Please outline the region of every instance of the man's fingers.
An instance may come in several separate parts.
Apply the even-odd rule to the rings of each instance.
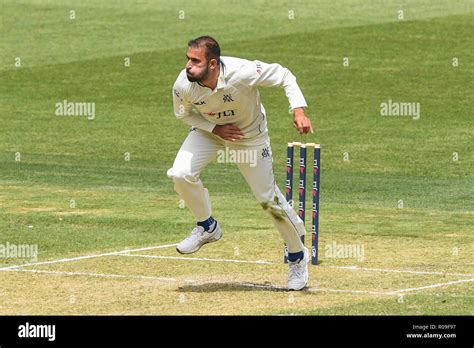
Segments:
[[[225,128],[227,133],[236,134],[242,136],[244,135],[242,131],[238,127],[231,125]]]
[[[229,130],[224,133],[224,134],[228,136],[236,135],[240,135],[242,134],[238,132],[234,132]]]
[[[307,118],[305,124],[306,122],[306,134],[310,132],[313,133],[314,133],[313,131],[311,122],[309,118]]]
[[[233,125],[234,124],[227,124],[219,127],[221,127],[221,136],[224,140],[233,141],[242,139],[244,136],[243,132],[238,127]]]
[[[314,133],[311,122],[308,118],[303,119],[294,121],[294,127],[298,130],[299,134],[303,135],[304,134],[308,134],[309,132]]]
[[[241,134],[243,133],[239,130],[233,129],[227,128],[229,129],[225,129],[225,133],[230,133]]]
[[[293,125],[294,127],[301,135],[310,133],[314,133],[314,131],[312,125],[311,120],[303,114],[304,115],[298,115],[295,113],[293,121]]]
[[[301,122],[299,126],[299,130],[300,134],[306,134],[307,132],[307,126],[303,123],[305,122]]]
[[[243,135],[241,133],[233,132],[228,132],[225,134],[229,137],[232,137],[238,139],[243,138]]]
[[[304,129],[304,134],[305,134],[309,133],[310,129],[311,128],[309,124],[305,124]]]
[[[226,132],[225,138],[228,140],[239,140],[243,138],[243,136],[241,134],[237,133],[228,132],[227,134]]]

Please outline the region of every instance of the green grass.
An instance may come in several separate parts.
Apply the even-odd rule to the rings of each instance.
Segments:
[[[172,115],[171,86],[183,65],[187,40],[206,33],[219,39],[223,54],[280,63],[293,71],[307,99],[316,134],[304,138],[295,133],[283,89],[261,89],[262,98],[267,111],[277,179],[282,187],[287,141],[312,140],[322,145],[320,267],[311,268],[311,287],[384,292],[456,280],[456,276],[430,276],[339,270],[330,267],[349,266],[474,274],[473,253],[474,191],[472,138],[474,1],[293,1],[253,1],[245,7],[236,1],[120,1],[27,1],[3,1],[0,17],[0,194],[0,243],[38,244],[40,261],[179,242],[194,225],[190,212],[179,207],[179,200],[166,173],[189,129]],[[404,302],[399,304],[397,296],[311,291],[294,295],[296,300],[290,303],[286,292],[245,288],[242,283],[285,285],[287,268],[281,263],[282,241],[234,165],[212,163],[201,175],[210,192],[215,215],[224,227],[224,240],[204,248],[196,257],[272,260],[272,265],[242,265],[117,257],[36,267],[40,269],[175,277],[175,284],[143,279],[106,279],[86,276],[66,277],[48,274],[6,273],[0,286],[0,314],[99,314],[291,314],[473,314],[472,282],[406,293]],[[96,102],[96,118],[55,116],[55,104],[63,100]],[[389,100],[421,103],[421,118],[380,116],[380,104]],[[365,245],[365,260],[327,257],[324,248],[332,243]],[[209,291],[215,295],[216,301],[203,310],[200,304]],[[17,264],[28,260],[2,258],[0,266]],[[174,250],[162,249],[147,254],[177,256]],[[69,20],[69,10],[76,10],[76,20]],[[14,67],[15,57],[21,57],[22,67]],[[131,57],[131,67],[124,67],[124,57]],[[397,20],[398,10],[404,10],[404,21]],[[350,67],[343,67],[343,57],[349,57]],[[181,293],[186,295],[185,304],[176,300]],[[289,10],[294,10],[295,20],[287,19]],[[453,57],[458,57],[460,66],[452,67]],[[131,161],[124,161],[125,152],[130,152]],[[110,292],[122,300],[107,298]],[[186,18],[177,18],[182,9]],[[71,305],[70,295],[78,297]],[[197,281],[187,284],[189,276]]]

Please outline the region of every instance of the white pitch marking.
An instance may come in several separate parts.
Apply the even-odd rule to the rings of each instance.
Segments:
[[[420,271],[404,270],[388,269],[372,268],[368,268],[356,266],[320,266],[322,267],[337,268],[339,269],[356,270],[371,271],[376,272],[399,273],[417,274],[424,275],[444,275],[457,276],[474,277],[474,274],[452,273],[445,272],[427,271]]]
[[[449,285],[463,283],[470,282],[474,282],[474,278],[472,279],[464,279],[442,283],[433,284],[425,286],[397,290],[385,293],[391,295],[395,295],[400,293],[409,292],[428,289],[447,286]]]
[[[173,282],[178,281],[174,278],[158,277],[149,276],[133,275],[108,274],[95,273],[81,272],[55,271],[49,270],[42,270],[20,269],[11,269],[4,271],[13,272],[24,272],[37,273],[58,275],[73,276],[90,276],[94,277],[117,278],[123,278],[128,279],[126,278],[149,280],[153,280]],[[192,282],[191,280],[187,280],[188,282]]]
[[[168,256],[152,255],[130,254],[121,254],[117,256],[136,257],[148,258],[161,259],[186,260],[195,261],[202,261],[221,262],[240,263],[263,264],[272,264],[271,262],[262,260],[250,261],[252,260],[246,260],[224,259],[201,258],[186,257]]]
[[[388,293],[384,292],[369,291],[363,290],[340,289],[336,289],[318,288],[311,287],[306,289],[309,291],[314,292],[319,292],[317,291],[324,292],[328,292],[347,293],[363,294],[382,295],[388,295]]]
[[[49,264],[62,263],[74,261],[95,258],[109,256],[114,256],[119,254],[123,254],[131,252],[150,250],[157,249],[172,247],[178,244],[168,244],[166,245],[134,249],[130,249],[114,252],[99,254],[89,255],[71,258],[61,259],[49,261],[29,263],[1,268],[0,267],[0,271],[2,271],[36,265],[44,265]]]
[[[12,269],[4,270],[4,271],[11,272],[24,272],[46,274],[70,276],[86,276],[110,278],[135,279],[152,280],[170,282],[175,282],[178,280],[174,278],[156,277],[150,276],[130,275],[108,274],[81,272],[54,271],[44,270]],[[396,295],[401,293],[410,292],[446,286],[456,284],[470,282],[474,282],[474,278],[472,279],[463,279],[455,281],[451,281],[444,283],[433,284],[414,288],[401,289],[387,292],[380,292],[361,290],[339,289],[332,289],[311,287],[306,289],[311,292],[325,292],[348,293],[362,294],[385,295]],[[269,285],[263,285],[246,283],[242,283],[241,286],[255,288],[286,291],[286,288]],[[185,279],[184,281],[188,283],[195,283],[195,281],[191,279]]]
[[[78,257],[40,262],[28,263],[0,268],[0,271],[7,271],[35,265],[42,265],[68,262],[87,259],[109,256],[135,256],[133,255],[127,255],[127,253],[165,248],[176,246],[178,243],[149,247],[123,250],[114,252],[82,256]],[[352,270],[357,270],[377,272],[386,272],[416,274],[435,275],[473,277],[474,274],[470,274],[437,272],[403,270],[390,269],[369,268],[354,266],[318,266],[321,267],[325,267]],[[191,258],[166,256],[136,255],[140,257],[149,257],[167,259],[199,260],[201,261],[230,262],[252,263],[263,264],[276,264],[272,262],[260,260],[256,261],[234,260],[200,258]],[[452,283],[450,282],[439,285],[431,286],[428,287],[434,287],[448,285]],[[393,290],[390,294],[399,292]],[[403,290],[400,291],[407,291],[411,289]],[[347,290],[350,291],[358,291],[356,290]],[[335,291],[340,291],[332,289]]]

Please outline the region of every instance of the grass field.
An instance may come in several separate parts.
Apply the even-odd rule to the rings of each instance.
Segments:
[[[0,314],[194,314],[415,315],[474,314],[474,169],[473,160],[474,0],[402,1],[247,1],[183,1],[1,0],[0,19],[0,245],[37,245],[38,258],[0,257]],[[283,187],[287,141],[313,141],[321,144],[320,265],[310,268],[310,287],[304,292],[286,292],[287,266],[282,263],[282,240],[234,165],[212,163],[201,176],[210,191],[214,214],[224,230],[223,239],[182,260],[172,247],[189,233],[194,223],[189,210],[183,209],[166,173],[189,128],[172,113],[171,88],[184,63],[187,40],[207,33],[219,41],[224,55],[279,63],[292,69],[305,96],[316,133],[302,138],[293,129],[287,101],[282,89],[261,89],[262,99],[267,110],[277,181]],[[96,103],[96,118],[55,116],[55,104],[64,100]],[[381,116],[380,104],[388,101],[420,103],[420,118]],[[332,245],[363,247],[363,257],[330,254],[328,250]]]

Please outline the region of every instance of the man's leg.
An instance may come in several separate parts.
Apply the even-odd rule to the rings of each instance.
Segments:
[[[223,149],[223,146],[216,137],[204,131],[198,130],[191,130],[178,152],[172,168],[167,171],[167,175],[174,181],[174,186],[175,190],[195,217],[197,224],[191,235],[178,245],[177,250],[182,253],[191,253],[197,251],[203,244],[218,240],[221,235],[220,227],[216,221],[211,217],[211,204],[208,191],[203,185],[199,177],[200,173],[206,165],[216,158],[219,149]]]
[[[256,151],[255,162],[238,163],[238,166],[243,175],[263,209],[269,213],[276,227],[287,245],[289,253],[290,269],[290,273],[292,265],[297,263],[298,267],[302,266],[306,271],[301,270],[301,279],[290,282],[290,274],[289,279],[289,288],[299,290],[305,286],[307,282],[307,263],[309,259],[309,253],[302,243],[300,237],[305,234],[305,228],[303,223],[296,213],[288,203],[276,184],[273,171],[273,164],[270,144],[268,140],[265,145],[253,147],[232,146],[232,149],[238,151]],[[248,158],[254,158],[249,155]]]

